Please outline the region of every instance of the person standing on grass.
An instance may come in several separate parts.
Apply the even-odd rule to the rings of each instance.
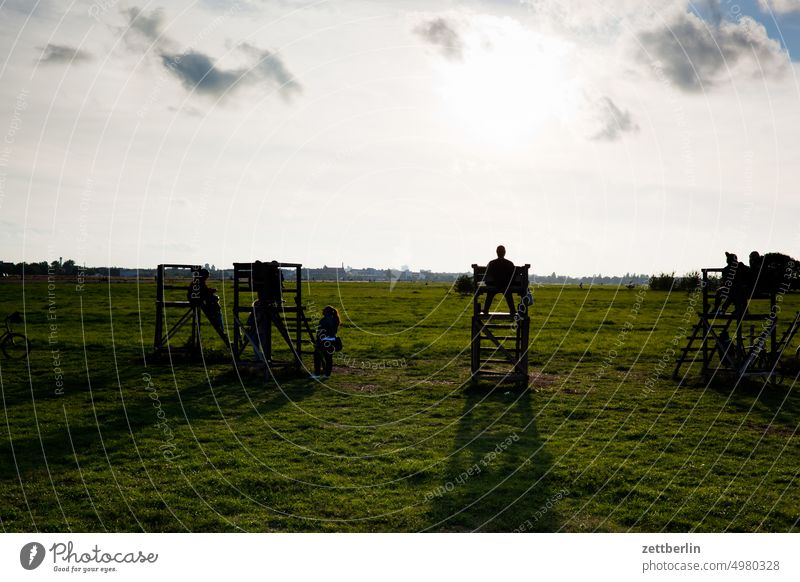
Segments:
[[[515,272],[515,267],[512,261],[505,258],[506,251],[505,246],[501,245],[496,248],[497,258],[488,263],[484,279],[486,283],[486,297],[483,310],[484,314],[488,314],[493,300],[496,294],[501,293],[505,297],[511,316],[515,313],[514,299],[511,291],[511,287]]]
[[[333,358],[333,354],[341,349],[341,341],[337,335],[340,322],[340,318],[337,310],[332,306],[328,305],[323,309],[322,314],[323,314],[317,327],[317,334],[314,355],[314,374],[310,377],[313,379],[326,379],[330,377],[332,372]]]

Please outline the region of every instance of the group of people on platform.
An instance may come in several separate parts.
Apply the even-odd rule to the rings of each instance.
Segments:
[[[749,299],[764,293],[776,293],[783,285],[787,292],[796,282],[796,268],[795,261],[786,255],[778,253],[769,253],[763,256],[758,251],[752,251],[749,255],[749,265],[739,261],[736,254],[726,252],[726,265],[722,270],[720,285],[716,292],[714,304],[711,315],[720,315],[726,313],[730,305],[734,307],[733,315],[740,317],[747,315],[747,307]]]

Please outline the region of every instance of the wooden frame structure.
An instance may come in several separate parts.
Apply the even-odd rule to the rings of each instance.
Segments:
[[[249,349],[255,358],[249,362],[264,366],[269,370],[278,367],[290,367],[299,372],[303,365],[304,345],[313,351],[315,336],[306,317],[302,303],[302,265],[297,263],[263,262],[258,261],[251,263],[234,263],[233,315],[234,331],[232,346],[234,360],[238,363],[248,362],[245,357]],[[273,356],[273,347],[276,337],[283,340],[290,352],[290,360],[276,360]],[[284,270],[294,270],[294,276],[288,284],[285,280]]]
[[[197,274],[202,267],[198,265],[180,264],[159,264],[157,268],[156,283],[156,314],[154,344],[154,352],[160,353],[166,350],[178,350],[196,354],[200,352],[201,345],[200,334],[201,312],[200,306],[194,305],[186,299],[188,284],[177,285],[167,283],[166,270],[187,270]],[[187,325],[191,325],[191,333],[189,341],[186,345],[175,348],[171,347],[169,341],[179,329]],[[167,294],[170,290],[174,291],[181,290],[183,299],[166,298]],[[167,321],[167,314],[174,311],[180,313],[177,319],[172,322]]]
[[[702,268],[702,289],[703,297],[702,310],[685,347],[681,348],[672,376],[674,380],[680,380],[680,371],[684,363],[693,363],[700,356],[703,380],[707,381],[718,371],[733,373],[740,378],[760,376],[770,380],[782,380],[779,365],[781,357],[800,327],[800,312],[796,313],[779,338],[778,302],[778,290],[772,289],[767,294],[770,304],[769,313],[754,314],[749,312],[729,314],[712,312],[709,294],[709,273],[723,273],[723,268]]]
[[[491,281],[486,278],[487,267],[473,264],[473,282],[474,288],[471,333],[471,379],[474,384],[483,379],[499,382],[510,381],[528,384],[529,323],[530,325],[529,310],[533,302],[529,287],[529,264],[515,267],[515,271],[508,289],[494,287]],[[520,296],[520,301],[514,314],[499,312],[482,313],[481,296],[488,291],[493,291],[502,296],[506,291]]]

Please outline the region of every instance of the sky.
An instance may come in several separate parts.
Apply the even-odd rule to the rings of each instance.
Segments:
[[[495,245],[504,244],[515,264],[530,263],[534,272],[572,275],[683,272],[724,263],[724,252],[777,251],[800,257],[800,82],[800,0],[649,0],[295,1],[0,1],[0,261],[75,259],[79,264],[151,268],[160,263],[207,263],[222,266],[259,259],[325,265],[466,271],[493,258]]]

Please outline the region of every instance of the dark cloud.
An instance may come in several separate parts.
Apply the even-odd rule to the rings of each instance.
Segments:
[[[252,76],[272,83],[277,86],[280,93],[283,97],[288,99],[293,95],[302,91],[302,87],[299,83],[289,71],[280,57],[276,54],[269,51],[260,49],[247,43],[243,43],[239,48],[254,59],[255,63],[252,69],[247,73],[248,77]]]
[[[152,42],[159,42],[163,40],[162,35],[164,16],[163,10],[159,9],[154,10],[146,15],[144,11],[137,7],[132,7],[122,12],[129,18],[128,26],[127,35],[133,34],[138,35]]]
[[[639,126],[635,123],[629,111],[622,111],[609,97],[605,96],[599,100],[600,111],[599,116],[602,126],[599,132],[594,135],[592,139],[603,141],[614,141],[622,137],[623,133],[634,133],[639,131]]]
[[[161,9],[146,13],[136,6],[122,11],[128,20],[128,26],[125,32],[126,38],[131,45],[140,45],[143,39],[159,55],[161,63],[170,73],[176,77],[187,90],[219,98],[244,86],[267,86],[273,88],[286,100],[302,91],[302,86],[289,71],[281,58],[275,53],[244,43],[238,47],[249,61],[246,66],[226,70],[218,67],[210,56],[192,48],[180,51],[178,43],[164,33],[164,13]]]
[[[198,93],[220,97],[243,86],[265,84],[275,87],[282,97],[287,99],[302,90],[301,86],[288,71],[278,55],[248,45],[241,47],[244,52],[256,59],[252,66],[235,69],[223,70],[217,67],[209,56],[194,50],[185,54],[171,54],[163,53],[161,57],[163,65],[175,76],[179,79],[186,89]]]
[[[91,55],[85,51],[69,46],[52,44],[48,44],[43,48],[39,61],[43,64],[77,63],[91,60]]]
[[[463,42],[459,34],[451,22],[444,18],[439,17],[420,24],[413,31],[427,42],[439,48],[442,54],[449,59],[454,60],[461,60],[463,57]]]
[[[779,43],[769,38],[764,26],[746,16],[735,22],[723,20],[715,24],[707,22],[692,13],[681,13],[672,18],[666,25],[640,33],[639,37],[643,50],[641,57],[662,71],[665,78],[684,91],[697,92],[713,86],[733,70],[743,71],[753,76],[776,76],[784,72],[789,59],[781,49]]]
[[[211,59],[204,54],[197,52],[188,52],[190,53],[171,55],[166,53],[161,55],[163,65],[178,78],[187,90],[193,90],[198,93],[219,96],[232,89],[242,73],[238,71],[221,71],[215,67]]]

